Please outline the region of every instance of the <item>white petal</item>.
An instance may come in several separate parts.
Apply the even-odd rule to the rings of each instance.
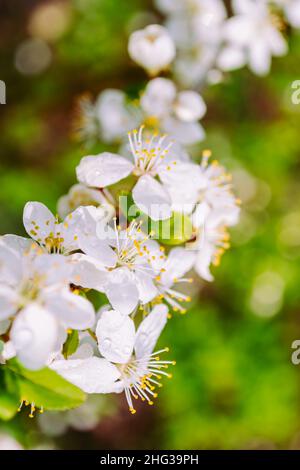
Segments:
[[[82,158],[79,165],[77,166],[76,171],[77,177],[80,182],[89,186],[102,188],[113,184],[127,177],[132,172],[133,166],[130,162],[120,155],[107,152],[105,152],[95,156],[87,156]]]
[[[162,220],[167,219],[171,217],[171,208],[170,206],[171,202],[170,197],[166,189],[157,181],[153,177],[149,175],[145,175],[140,177],[132,192],[133,199],[135,203],[139,208],[143,212],[148,215],[151,219],[156,220]]]
[[[192,145],[203,140],[205,136],[205,132],[203,128],[200,123],[196,122],[184,122],[174,117],[170,116],[163,121],[163,125],[164,129],[167,133],[171,135],[183,145]]]
[[[72,255],[73,269],[71,278],[71,282],[76,285],[85,288],[94,289],[104,293],[104,288],[107,278],[107,272],[99,262],[94,258],[81,254]]]
[[[56,349],[57,345],[58,325],[55,318],[43,308],[35,304],[31,304],[18,315],[13,324],[10,335],[10,338],[16,350],[18,357],[25,367],[35,370],[39,369],[47,363],[51,355]]]
[[[271,24],[267,31],[268,44],[274,56],[281,56],[285,55],[288,51],[287,43],[281,33],[272,25]]]
[[[135,335],[135,326],[133,320],[127,316],[113,310],[103,312],[98,322],[96,330],[96,334],[98,342],[99,351],[107,360],[118,363],[126,363],[131,357],[133,350]]]
[[[115,267],[117,260],[117,256],[106,240],[99,239],[97,236],[84,236],[82,233],[79,237],[79,244],[80,248],[84,253],[98,261],[100,265],[107,267]]]
[[[299,0],[293,0],[288,3],[285,7],[286,14],[287,18],[291,25],[295,28],[300,28],[300,4]]]
[[[110,393],[115,392],[117,393],[121,391],[119,383],[117,381],[120,377],[120,372],[115,366],[105,359],[94,357],[86,359],[66,360],[55,361],[51,364],[50,368],[54,370],[67,380],[87,393]]]
[[[83,330],[93,326],[95,319],[95,312],[91,302],[79,295],[77,295],[72,293],[67,289],[59,291],[51,291],[44,297],[46,308],[67,328]]]
[[[115,269],[109,273],[108,278],[107,284],[105,287],[105,292],[112,307],[120,312],[125,315],[131,314],[137,306],[139,301],[139,293],[137,288],[135,284],[135,280],[132,274],[128,269],[124,268]]]
[[[170,110],[172,103],[175,99],[176,95],[176,86],[171,80],[164,78],[159,77],[149,81],[141,98],[141,106],[148,116],[161,116],[167,114]]]
[[[234,0],[232,1],[233,7],[233,9],[236,14],[249,15],[251,14],[256,7],[257,3],[252,0]]]
[[[14,315],[18,309],[19,303],[19,297],[16,291],[13,289],[9,287],[4,285],[0,285],[0,321],[5,320]]]
[[[224,37],[231,45],[235,45],[237,47],[242,47],[247,46],[253,42],[253,38],[255,38],[255,33],[254,26],[252,18],[248,18],[247,16],[241,16],[235,16],[226,21],[224,25]]]
[[[135,345],[135,350],[137,358],[141,358],[151,354],[160,335],[167,321],[168,309],[165,305],[161,304],[154,307],[150,314],[143,320],[138,329],[136,334]]]
[[[144,304],[149,302],[155,297],[158,295],[158,291],[153,282],[153,278],[148,274],[140,271],[137,271],[135,275],[136,285],[139,293],[139,297],[140,301]]]
[[[71,262],[71,258],[62,255],[56,254],[40,254],[36,256],[32,262],[32,269],[34,273],[38,278],[38,282],[40,287],[44,286],[48,286],[59,285],[63,287],[68,285],[70,282],[73,267]]]
[[[128,44],[128,52],[132,59],[147,70],[150,74],[154,75],[169,66],[175,56],[176,52],[174,43],[167,30],[167,29],[159,25],[150,25],[142,30],[136,31],[131,34]]]
[[[174,108],[177,116],[180,120],[187,122],[191,122],[196,121],[202,118],[205,114],[207,109],[204,101],[200,94],[193,91],[183,91],[178,94]]]
[[[203,243],[203,245],[198,248],[196,256],[195,269],[199,276],[205,280],[208,281],[213,281],[213,277],[210,271],[210,263],[211,265],[213,255],[215,250],[213,246],[208,243],[207,244]]]
[[[255,74],[260,75],[266,75],[270,71],[271,63],[271,52],[268,46],[265,42],[261,40],[256,40],[251,46],[249,53],[249,65],[251,69]]]
[[[7,234],[0,238],[5,244],[7,246],[11,248],[17,252],[20,256],[24,255],[24,253],[28,253],[33,246],[34,242],[31,239],[11,234]]]
[[[222,70],[227,71],[234,70],[242,67],[246,65],[247,57],[245,52],[242,47],[228,46],[222,49],[218,57],[217,62],[218,67]]]
[[[191,270],[195,261],[195,253],[185,248],[176,247],[172,249],[169,254],[166,262],[164,265],[165,272],[162,272],[161,277],[161,282],[166,285],[169,286],[173,285],[175,279],[179,279],[183,277],[187,272]]]
[[[16,350],[14,346],[12,341],[9,341],[4,344],[3,350],[1,354],[2,358],[6,361],[16,356]]]
[[[197,204],[194,213],[193,211],[192,220],[193,226],[197,228],[203,228],[211,212],[211,208],[206,202],[202,202],[202,203]]]
[[[168,166],[164,166],[162,165],[159,169],[159,176],[164,185],[168,187],[172,187],[173,186],[175,190],[181,191],[183,190],[187,192],[187,193],[196,191],[203,186],[203,177],[199,165],[193,163],[180,161],[175,165],[171,166],[171,169],[168,169]]]
[[[96,116],[98,117],[101,129],[101,134],[104,141],[108,142],[112,142],[116,140],[121,140],[126,134],[129,131],[137,126],[136,117],[132,111],[131,107],[127,105],[127,97],[124,92],[116,89],[106,89],[101,92],[95,104]]]
[[[35,240],[39,242],[44,242],[45,240],[50,234],[55,232],[55,218],[49,210],[44,204],[37,202],[29,202],[24,206],[23,217],[23,223],[27,233]]]
[[[1,237],[0,242],[0,282],[12,286],[16,286],[21,279],[22,275],[22,259],[15,250],[9,247],[5,243],[4,244]]]

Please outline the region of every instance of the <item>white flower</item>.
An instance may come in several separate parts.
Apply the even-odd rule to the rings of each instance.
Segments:
[[[155,75],[167,68],[173,60],[176,53],[175,46],[167,30],[163,26],[157,25],[150,25],[143,29],[133,32],[130,37],[128,47],[129,54],[134,61],[146,69],[150,75]]]
[[[230,237],[224,222],[227,219],[222,210],[208,211],[206,206],[202,205],[199,205],[193,215],[193,224],[197,231],[195,241],[187,244],[187,248],[193,251],[195,257],[194,260],[194,268],[198,275],[207,281],[212,281],[213,277],[210,271],[211,264],[217,267],[220,263],[221,257],[225,251],[230,247],[229,242]]]
[[[233,3],[236,15],[226,21],[224,25],[224,39],[226,44],[218,59],[218,64],[221,69],[226,70],[230,70],[241,67],[248,64],[251,70],[258,75],[264,75],[268,73],[270,69],[272,56],[281,56],[287,53],[287,45],[285,40],[274,24],[266,0],[235,0]]]
[[[126,133],[138,125],[138,117],[133,105],[128,105],[126,95],[123,91],[115,89],[106,89],[100,93],[95,104],[95,114],[100,126],[100,131],[103,141],[108,142],[114,142],[122,139]]]
[[[174,72],[177,80],[183,87],[199,87],[199,85],[204,83],[209,82],[209,75],[213,69],[219,49],[218,45],[205,44],[198,45],[189,50],[184,50],[178,54],[174,67]]]
[[[61,218],[65,218],[73,211],[81,206],[91,206],[100,207],[105,213],[105,220],[110,221],[115,214],[112,197],[108,191],[103,192],[91,188],[87,188],[85,185],[79,184],[75,184],[69,190],[68,194],[62,196],[59,200],[57,206],[58,214]]]
[[[111,138],[103,140],[110,141],[121,140],[124,136],[126,132],[140,124],[144,124],[146,128],[158,130],[165,132],[175,139],[179,144],[186,145],[190,145],[202,140],[205,135],[204,129],[198,122],[204,115],[206,111],[206,106],[201,95],[193,91],[189,90],[178,92],[175,85],[171,80],[163,78],[156,78],[149,81],[143,93],[139,102],[139,106],[136,106],[134,116],[124,129],[113,123],[117,121],[123,122],[124,118],[123,115],[129,112],[124,93],[118,90],[106,90],[101,93],[116,94],[122,93],[123,98],[117,107],[99,107],[98,114],[98,120],[106,122],[107,130],[107,135],[109,135],[109,129],[111,126]],[[117,128],[117,133],[113,134]],[[109,116],[113,113],[113,117]]]
[[[134,130],[129,136],[129,140],[133,161],[133,163],[128,159],[116,154],[105,152],[95,156],[89,156],[83,157],[79,165],[76,169],[77,177],[80,182],[88,186],[104,188],[113,184],[125,178],[131,174],[137,178],[137,182],[133,188],[132,192],[132,196],[135,203],[141,211],[148,215],[154,220],[160,220],[170,218],[171,214],[170,199],[169,193],[163,184],[168,182],[170,177],[180,186],[182,179],[181,173],[183,169],[187,170],[188,163],[184,163],[180,161],[178,155],[172,155],[172,151],[169,153],[172,142],[165,144],[166,136],[157,136],[155,133],[151,138],[144,140],[142,135],[143,129],[143,125],[139,131]]]
[[[185,274],[192,269],[195,261],[195,254],[187,249],[178,247],[172,249],[163,263],[161,269],[161,273],[157,279],[156,283],[160,300],[164,300],[173,308],[174,312],[178,311],[182,313],[186,313],[186,309],[181,306],[180,302],[190,302],[190,296],[178,291],[176,286],[185,283],[191,283],[193,279],[185,277]]]
[[[65,333],[68,328],[85,329],[93,325],[95,317],[93,306],[89,301],[69,291],[69,281],[73,267],[65,256],[53,254],[44,254],[38,246],[31,242],[32,248],[24,250],[25,241],[22,237],[6,236],[0,239],[0,321],[15,317],[10,333],[10,339],[17,355],[27,368],[37,369],[42,367],[47,361],[52,353],[56,351],[65,338]]]
[[[197,87],[208,79],[209,72],[215,66],[215,62],[221,41],[222,37],[222,25],[227,16],[225,7],[222,0],[157,0],[156,2],[159,9],[168,15],[165,24],[177,47],[177,54],[174,63],[174,71],[177,81],[185,87]]]
[[[106,208],[90,206],[82,206],[77,209],[67,216],[63,222],[59,222],[58,217],[54,217],[52,213],[43,204],[36,202],[28,202],[25,206],[23,216],[24,225],[27,232],[39,245],[45,252],[66,255],[70,255],[82,248],[82,244],[86,245],[89,239],[94,240],[96,236],[96,231],[106,227],[108,217]],[[103,263],[105,263],[110,253],[106,242],[103,242],[98,256],[101,257]],[[76,257],[72,255],[72,260],[76,262]],[[100,244],[99,240],[98,249]]]
[[[137,308],[140,303],[145,304],[154,298],[157,294],[157,290],[153,282],[156,275],[155,271],[151,266],[150,261],[155,257],[158,250],[158,244],[154,241],[149,242],[149,237],[142,233],[139,224],[133,221],[128,228],[123,230],[116,225],[116,220],[114,230],[106,234],[101,232],[93,239],[82,240],[81,248],[85,255],[78,255],[77,259],[81,262],[77,263],[76,272],[81,280],[77,283],[83,287],[92,287],[100,291],[105,293],[111,305],[125,315],[129,315]],[[107,243],[107,257],[106,264],[102,262],[102,248],[104,243]],[[93,280],[97,277],[97,283]]]
[[[133,401],[139,398],[152,406],[153,400],[157,395],[155,391],[156,386],[161,387],[160,380],[162,376],[172,377],[166,370],[173,361],[161,361],[157,355],[169,349],[167,348],[153,353],[154,347],[167,321],[168,311],[166,305],[157,305],[152,311],[142,322],[136,332],[133,320],[115,311],[107,311],[103,313],[98,323],[96,332],[100,352],[104,358],[93,357],[83,360],[56,361],[50,366],[69,381],[81,388],[87,393],[107,393],[124,391],[130,411],[134,414],[136,412]]]
[[[153,119],[158,121],[158,127],[175,138],[180,143],[184,145],[190,145],[202,140],[205,135],[203,128],[198,122],[204,115],[206,111],[206,106],[201,95],[193,91],[185,91],[177,92],[175,85],[171,80],[163,78],[156,78],[149,81],[141,98],[141,109],[146,113],[145,121]]]
[[[68,254],[78,249],[77,234],[77,227],[78,217],[80,213],[80,209],[67,216],[64,222],[60,223],[57,217],[54,216],[44,204],[37,202],[29,202],[24,206],[23,219],[23,224],[29,236],[50,253],[61,253]]]
[[[194,251],[195,259],[195,269],[200,276],[207,280],[213,279],[209,271],[209,267],[212,262],[216,265],[219,264],[220,257],[228,246],[229,236],[225,227],[236,225],[238,221],[240,210],[240,201],[233,195],[232,190],[231,175],[228,174],[224,168],[215,161],[210,164],[207,163],[210,156],[210,151],[205,151],[200,165],[195,165],[193,178],[189,178],[189,183],[184,191],[179,191],[174,183],[168,188],[172,198],[174,210],[184,212],[190,215],[194,229],[195,235],[195,240],[188,244],[188,248]]]
[[[276,4],[278,4],[278,6],[282,8],[287,20],[292,27],[296,28],[300,28],[300,0],[275,0]]]
[[[166,26],[179,49],[188,49],[197,45],[209,44],[211,45],[219,43],[221,36],[221,26],[227,16],[223,1],[219,0],[181,0],[181,7],[174,10],[167,19]]]
[[[226,169],[215,160],[211,164],[207,164],[211,154],[210,151],[204,151],[202,161],[200,165],[193,164],[193,178],[190,177],[190,172],[188,172],[189,179],[189,183],[185,191],[180,191],[176,185],[176,181],[172,182],[170,178],[168,189],[172,197],[173,207],[174,211],[182,211],[190,214],[200,209],[206,216],[212,211],[218,210],[223,216],[222,223],[229,226],[236,225],[239,215],[239,207],[240,201],[233,195],[232,188],[231,175],[227,173]]]

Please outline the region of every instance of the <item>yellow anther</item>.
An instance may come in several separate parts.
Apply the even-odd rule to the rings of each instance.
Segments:
[[[212,154],[212,153],[210,149],[207,149],[203,150],[202,154],[204,158],[210,158]]]

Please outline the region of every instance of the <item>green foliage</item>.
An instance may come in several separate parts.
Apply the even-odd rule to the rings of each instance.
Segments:
[[[14,395],[2,391],[0,394],[0,420],[7,421],[13,418],[17,412],[18,404],[18,398]]]
[[[156,238],[162,243],[168,245],[180,245],[184,243],[192,238],[193,229],[192,224],[190,217],[184,214],[174,212],[171,218],[166,220],[156,222],[151,220],[150,230],[154,232]]]
[[[6,366],[10,383],[14,383],[15,388],[18,392],[20,400],[26,400],[30,403],[34,403],[38,408],[42,407],[47,410],[65,410],[77,407],[83,403],[86,397],[84,393],[79,389],[65,380],[53,371],[47,368],[36,371],[31,371],[26,369],[15,360],[10,360]]]
[[[77,330],[72,330],[68,335],[66,340],[63,346],[63,354],[66,360],[70,355],[71,355],[75,353],[78,347],[79,343],[79,334]]]

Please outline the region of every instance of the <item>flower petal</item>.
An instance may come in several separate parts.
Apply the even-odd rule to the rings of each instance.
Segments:
[[[10,335],[10,338],[16,350],[18,357],[25,367],[34,370],[40,369],[47,363],[52,353],[55,352],[57,345],[57,338],[59,331],[57,321],[54,317],[43,308],[35,304],[31,304],[18,315],[13,324]]]
[[[120,155],[107,152],[105,152],[95,156],[87,156],[82,158],[79,165],[77,166],[76,171],[77,177],[80,182],[89,186],[102,188],[113,184],[125,178],[132,172],[133,166],[131,162],[130,162]]]
[[[154,307],[150,314],[144,319],[137,330],[134,349],[135,349],[137,359],[151,354],[160,335],[167,321],[168,309],[165,305],[161,304]]]
[[[193,91],[183,91],[178,94],[174,107],[177,116],[181,121],[188,122],[192,122],[196,121],[200,119],[205,115],[207,108],[205,103],[201,95]]]
[[[149,175],[145,175],[140,177],[132,192],[133,199],[135,203],[139,208],[143,212],[148,215],[151,219],[156,220],[162,220],[167,219],[171,217],[171,208],[170,206],[171,202],[170,197],[166,189],[157,181],[153,177]]]
[[[99,262],[94,258],[87,256],[83,254],[76,254],[72,255],[73,269],[71,277],[71,282],[77,286],[85,288],[98,290],[100,292],[104,292],[104,287],[107,280],[107,272]]]
[[[0,282],[12,286],[16,286],[21,279],[22,275],[22,259],[15,250],[9,247],[4,243],[2,237],[0,240]]]
[[[33,246],[37,247],[39,245],[35,245],[35,243],[31,239],[11,234],[7,234],[2,237],[1,238],[5,245],[16,251],[21,257],[24,253],[28,253]]]
[[[95,312],[92,304],[86,299],[79,295],[73,294],[67,288],[60,291],[52,291],[50,290],[44,298],[47,309],[49,311],[62,323],[68,328],[83,330],[93,326],[95,319]]]
[[[183,145],[192,145],[203,140],[205,137],[205,132],[201,124],[197,122],[184,122],[174,117],[170,116],[164,120],[163,124],[164,130],[175,138]]]
[[[126,363],[131,357],[133,350],[135,335],[135,326],[133,320],[117,311],[112,310],[108,311],[104,311],[99,319],[96,330],[96,334],[98,342],[99,351],[107,360],[118,363]]]
[[[141,106],[148,116],[160,116],[164,115],[169,112],[173,101],[175,100],[176,94],[176,86],[171,80],[164,78],[159,77],[149,81],[141,98]]]
[[[173,285],[175,280],[180,278],[184,276],[187,272],[191,270],[195,261],[195,253],[192,251],[185,248],[178,247],[172,249],[169,254],[167,260],[164,265],[164,269],[165,271],[161,273],[161,283],[165,285],[169,286]]]
[[[210,265],[212,261],[213,255],[215,250],[214,246],[208,243],[204,244],[204,242],[198,249],[196,256],[195,267],[194,265],[195,270],[200,277],[207,281],[213,281],[213,277],[210,271]]]
[[[62,360],[53,362],[50,367],[67,380],[87,393],[111,393],[113,392],[118,393],[122,391],[120,385],[117,381],[121,375],[116,366],[115,366],[105,359],[94,357],[86,359]]]
[[[39,286],[49,286],[58,285],[62,287],[69,285],[72,273],[73,265],[72,267],[71,258],[62,255],[56,254],[40,254],[34,258],[30,267],[33,272],[33,274],[38,276],[39,280]]]
[[[4,285],[0,285],[0,321],[5,320],[14,315],[17,311],[19,302],[19,298],[16,291],[10,287]]]
[[[154,284],[153,281],[152,277],[148,274],[140,271],[137,271],[135,275],[136,285],[139,293],[139,297],[140,301],[144,304],[149,302],[155,297],[159,294],[158,293],[157,289]]]
[[[132,273],[126,268],[118,268],[110,272],[108,276],[107,284],[105,287],[105,292],[107,296],[110,303],[114,309],[125,315],[132,313],[137,306],[139,301],[139,293],[137,288],[135,284],[135,279]]]
[[[55,218],[49,210],[44,204],[37,202],[29,202],[24,206],[23,217],[23,223],[27,233],[31,237],[35,240],[39,242],[44,242],[45,240],[50,234],[55,232]]]
[[[101,239],[97,236],[84,236],[82,233],[79,237],[79,245],[81,250],[88,256],[93,258],[99,262],[102,266],[109,267],[115,267],[117,260],[117,256],[113,249],[109,245],[107,240]]]

